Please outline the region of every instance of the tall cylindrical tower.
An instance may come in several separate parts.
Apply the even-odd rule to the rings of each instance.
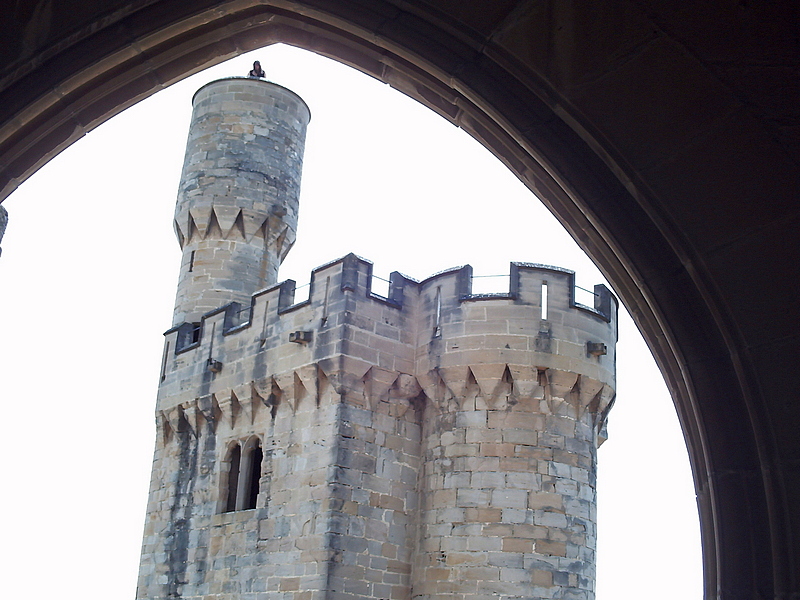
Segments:
[[[183,253],[173,324],[196,321],[205,313],[230,302],[249,303],[253,293],[277,282],[278,267],[294,243],[296,232],[299,194],[305,135],[310,113],[304,101],[292,91],[276,84],[253,78],[226,78],[206,84],[194,96],[192,118],[175,214],[175,228]]]
[[[505,598],[595,600],[596,496],[597,448],[605,437],[604,424],[615,394],[616,301],[604,285],[596,286],[594,309],[574,303],[574,273],[554,267],[517,263],[512,266],[509,296],[471,296],[467,283],[472,275],[465,266],[458,277],[435,277],[421,284],[421,304],[429,320],[417,329],[425,352],[418,352],[418,377],[428,399],[423,417],[420,482],[419,545],[412,571],[413,600]]]

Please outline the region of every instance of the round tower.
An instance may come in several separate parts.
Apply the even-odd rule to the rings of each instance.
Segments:
[[[470,293],[471,270],[467,267],[422,282],[421,304],[428,317],[418,329],[425,352],[418,352],[417,377],[428,399],[422,421],[419,528],[420,541],[412,572],[413,600],[457,597],[464,600],[528,598],[545,599],[594,600],[596,532],[596,496],[597,448],[605,438],[605,421],[614,399],[617,326],[617,302],[604,285],[594,286],[594,308],[575,303],[573,271],[525,263],[513,263],[509,295],[476,295]]]
[[[231,302],[249,305],[251,296],[257,291],[276,283],[278,268],[295,241],[302,162],[306,129],[311,116],[308,107],[300,97],[284,87],[260,79],[239,77],[216,80],[200,88],[193,98],[193,112],[175,213],[175,229],[183,254],[176,299],[173,324],[198,321],[203,314]]]

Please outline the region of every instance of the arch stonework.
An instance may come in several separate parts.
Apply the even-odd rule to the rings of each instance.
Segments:
[[[729,6],[718,3],[695,11],[660,2],[400,1],[313,0],[261,3],[250,0],[94,0],[78,4],[56,0],[3,10],[4,48],[0,50],[0,195],[4,198],[26,177],[81,135],[126,107],[184,77],[237,54],[274,42],[285,42],[339,60],[394,86],[470,132],[537,193],[602,269],[634,317],[666,377],[688,442],[701,514],[707,599],[794,598],[800,596],[800,445],[796,440],[800,411],[786,380],[799,360],[800,302],[797,289],[798,229],[800,54],[795,34],[800,9],[793,3]]]

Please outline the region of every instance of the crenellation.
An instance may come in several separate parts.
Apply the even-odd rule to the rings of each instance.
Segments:
[[[406,327],[408,320],[398,316],[409,311],[403,305],[419,299],[425,315],[417,319],[420,338],[416,343],[421,346],[427,338],[443,337],[450,339],[449,350],[482,349],[496,347],[512,358],[515,351],[521,356],[539,348],[524,343],[535,329],[539,335],[543,323],[519,307],[529,305],[533,312],[537,308],[522,295],[511,302],[505,297],[464,295],[457,291],[461,270],[442,274],[419,283],[398,274],[392,288],[399,291],[394,301],[371,294],[371,264],[361,259],[346,257],[315,270],[312,274],[309,300],[293,304],[295,283],[289,280],[260,292],[251,298],[250,308],[243,308],[239,303],[231,303],[200,316],[200,325],[184,323],[174,327],[179,332],[172,346],[178,353],[193,349],[203,338],[213,317],[220,312],[226,314],[220,328],[224,336],[245,333],[261,320],[260,342],[264,333],[279,327],[286,329],[285,322],[279,316],[311,307],[319,320],[327,322],[331,317],[325,313],[335,304],[339,305],[348,299],[338,291],[362,292],[358,297],[358,310],[350,318],[361,332],[367,332],[406,344],[413,343],[409,336],[415,330]],[[583,362],[587,351],[586,333],[592,334],[593,319],[583,319],[587,326],[581,329],[574,326],[582,320],[572,313],[552,307],[553,316],[546,324],[551,341],[558,346],[558,357],[571,356]],[[436,293],[441,303],[439,334],[434,336],[436,319]],[[351,262],[358,283],[349,280],[344,268],[347,260]],[[336,279],[337,274],[341,276],[341,285],[330,287],[331,278]],[[304,314],[297,321],[312,322],[314,317]],[[598,356],[597,361],[613,362],[611,358]],[[567,316],[571,316],[570,327],[563,326]],[[384,315],[379,306],[393,309]],[[439,284],[431,295],[432,281]],[[568,308],[581,310],[580,306],[573,303]],[[527,278],[523,275],[517,280],[524,282]],[[338,274],[336,265],[343,265]],[[457,272],[455,279],[447,276]],[[590,315],[601,315],[591,310]]]

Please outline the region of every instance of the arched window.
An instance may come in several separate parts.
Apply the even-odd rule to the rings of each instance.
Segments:
[[[242,509],[251,509],[256,508],[258,494],[260,490],[261,468],[263,457],[262,449],[259,441],[249,452],[249,467],[247,475],[248,484],[245,489],[246,493],[243,504]]]
[[[228,463],[229,467],[227,482],[224,490],[226,494],[225,507],[225,512],[255,509],[260,489],[261,469],[263,454],[260,438],[254,437],[243,444],[237,442],[229,451]]]
[[[225,512],[235,511],[241,458],[241,448],[238,443],[231,449],[228,462],[229,464],[227,488],[227,500]]]

